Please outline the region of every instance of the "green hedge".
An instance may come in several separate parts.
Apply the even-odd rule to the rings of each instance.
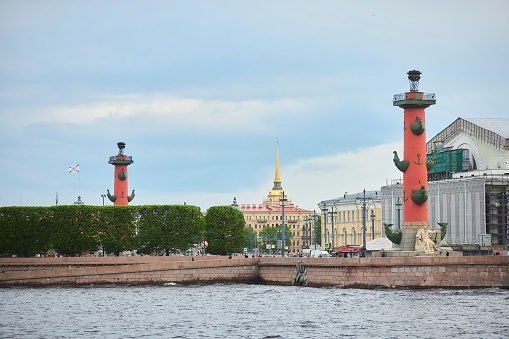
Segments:
[[[106,253],[118,253],[136,249],[142,253],[148,253],[189,249],[190,245],[203,238],[204,230],[204,218],[198,207],[186,205],[128,206],[108,206],[65,205],[48,207],[0,207],[0,254],[6,254],[22,256],[33,256],[38,253],[42,254],[52,249],[63,255],[73,256],[102,249]]]

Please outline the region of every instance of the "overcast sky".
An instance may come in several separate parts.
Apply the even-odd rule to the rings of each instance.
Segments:
[[[410,90],[406,73],[414,68],[422,72],[419,90],[437,95],[437,104],[426,110],[428,140],[458,118],[508,117],[509,1],[267,1],[122,1],[0,1],[0,206],[54,206],[57,191],[60,204],[72,204],[80,194],[85,204],[102,205],[101,194],[113,189],[113,166],[108,164],[109,157],[118,153],[117,141],[126,142],[125,154],[133,156],[134,163],[129,166],[129,188],[137,191],[132,204],[191,204],[205,210],[210,206],[230,204],[235,196],[239,203],[261,203],[273,185],[276,141],[278,137],[282,186],[296,205],[313,210],[321,200],[378,188],[401,176],[392,163],[394,149],[402,154],[403,110],[392,106],[392,95]],[[68,174],[68,167],[80,164],[80,174]]]

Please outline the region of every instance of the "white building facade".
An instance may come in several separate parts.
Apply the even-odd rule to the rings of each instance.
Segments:
[[[509,119],[465,119],[459,118],[426,143],[428,155],[463,149],[463,164],[456,164],[453,158],[448,166],[443,166],[439,172],[429,173],[428,181],[428,214],[431,228],[439,229],[438,223],[447,222],[448,226],[445,242],[449,244],[476,244],[489,242],[493,245],[508,245],[509,177]],[[400,208],[403,197],[402,181],[395,180],[391,184],[381,188],[382,223],[394,224],[393,228],[398,228],[405,212]]]

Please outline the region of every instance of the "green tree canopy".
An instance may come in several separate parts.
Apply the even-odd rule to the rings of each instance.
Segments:
[[[275,248],[280,249],[278,245],[278,240],[281,240],[281,226],[272,226],[263,228],[259,235],[262,239],[261,248],[267,248],[266,245],[271,245]],[[286,234],[285,243],[287,246],[289,245],[293,235],[289,226],[285,225],[285,236]]]
[[[203,234],[204,219],[199,207],[186,205],[152,205],[148,206],[142,206],[138,208],[139,216],[138,226],[139,230],[139,252],[150,254],[154,252],[165,251],[167,255],[171,251],[188,249],[194,243],[200,240]]]
[[[115,255],[119,255],[122,251],[132,250],[137,248],[136,235],[136,209],[130,206],[108,206],[100,208],[100,220],[99,224],[100,230],[98,234],[100,244],[105,253],[115,253]]]
[[[255,248],[256,246],[256,238],[255,240],[256,235],[254,231],[251,227],[247,226],[248,227],[244,227],[245,245],[246,248],[251,249]]]
[[[14,254],[20,256],[33,256],[38,253],[44,253],[49,249],[51,240],[51,232],[50,227],[51,213],[50,209],[43,207],[2,207],[0,210],[0,254]]]
[[[230,206],[213,206],[208,209],[205,217],[206,231],[206,239],[209,245],[206,252],[213,254],[221,254],[223,255],[234,252],[242,252],[245,242],[245,234],[244,232],[245,222],[243,213],[237,209]]]
[[[156,251],[185,250],[204,237],[204,218],[199,207],[184,205],[130,206],[113,206],[64,205],[49,207],[0,207],[0,254],[15,254],[19,256],[32,256],[38,253],[44,253],[51,248],[63,255],[80,255],[85,252],[94,252],[102,248],[105,253],[113,253],[117,254],[122,251],[139,248],[142,253],[152,253]]]
[[[99,210],[97,206],[77,205],[64,205],[53,207],[52,238],[52,244],[54,249],[59,253],[70,256],[79,255],[85,252],[94,252],[98,250],[99,246],[98,230],[100,229],[101,225],[99,217]]]
[[[321,221],[319,217],[318,220],[316,222],[316,241],[318,245],[322,245],[322,232]],[[314,242],[314,239],[313,240]]]

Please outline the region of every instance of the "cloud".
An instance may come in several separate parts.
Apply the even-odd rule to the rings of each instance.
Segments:
[[[281,175],[282,185],[296,204],[303,208],[314,209],[320,201],[340,197],[346,192],[350,194],[360,192],[364,189],[368,190],[379,189],[389,180],[401,178],[402,174],[395,168],[392,159],[394,150],[401,152],[403,148],[403,142],[394,142],[376,146],[318,157],[302,159],[295,163],[281,168]]]
[[[175,203],[184,201],[202,206],[230,203],[235,195],[240,203],[261,203],[272,186],[274,172],[272,161],[273,140],[279,136],[283,186],[297,205],[313,209],[319,201],[380,186],[388,179],[402,176],[392,164],[392,151],[403,149],[392,141],[402,139],[403,110],[392,106],[391,97],[408,89],[405,73],[412,68],[422,70],[421,91],[437,93],[437,104],[427,110],[427,135],[429,139],[459,117],[505,117],[499,101],[506,93],[508,39],[507,1],[472,2],[431,0],[418,13],[403,1],[385,2],[320,1],[320,5],[304,1],[264,1],[245,3],[217,0],[220,2],[153,2],[149,4],[123,1],[101,2],[99,12],[95,3],[44,5],[34,2],[4,2],[0,4],[0,39],[4,46],[0,59],[0,153],[2,159],[0,203],[31,204],[50,204],[57,190],[65,201],[75,201],[77,192],[67,193],[74,184],[61,178],[68,166],[79,162],[83,166],[82,181],[83,199],[88,203],[98,202],[102,190],[111,185],[111,168],[106,162],[120,140],[128,143],[128,154],[135,157],[132,186],[139,192],[136,202]],[[164,171],[164,187],[158,176]],[[37,176],[29,173],[36,164]]]
[[[64,124],[77,124],[81,125],[99,123],[104,119],[111,119],[119,121],[131,118],[140,118],[156,127],[164,126],[167,131],[196,130],[203,130],[214,131],[218,133],[234,130],[247,131],[260,129],[275,115],[280,119],[290,118],[294,119],[301,115],[312,106],[310,100],[304,99],[281,98],[273,101],[261,100],[228,101],[224,100],[206,100],[169,97],[163,94],[153,95],[126,95],[112,96],[96,103],[69,105],[43,108],[35,114],[28,113],[17,115],[14,120],[19,124],[53,123]]]

